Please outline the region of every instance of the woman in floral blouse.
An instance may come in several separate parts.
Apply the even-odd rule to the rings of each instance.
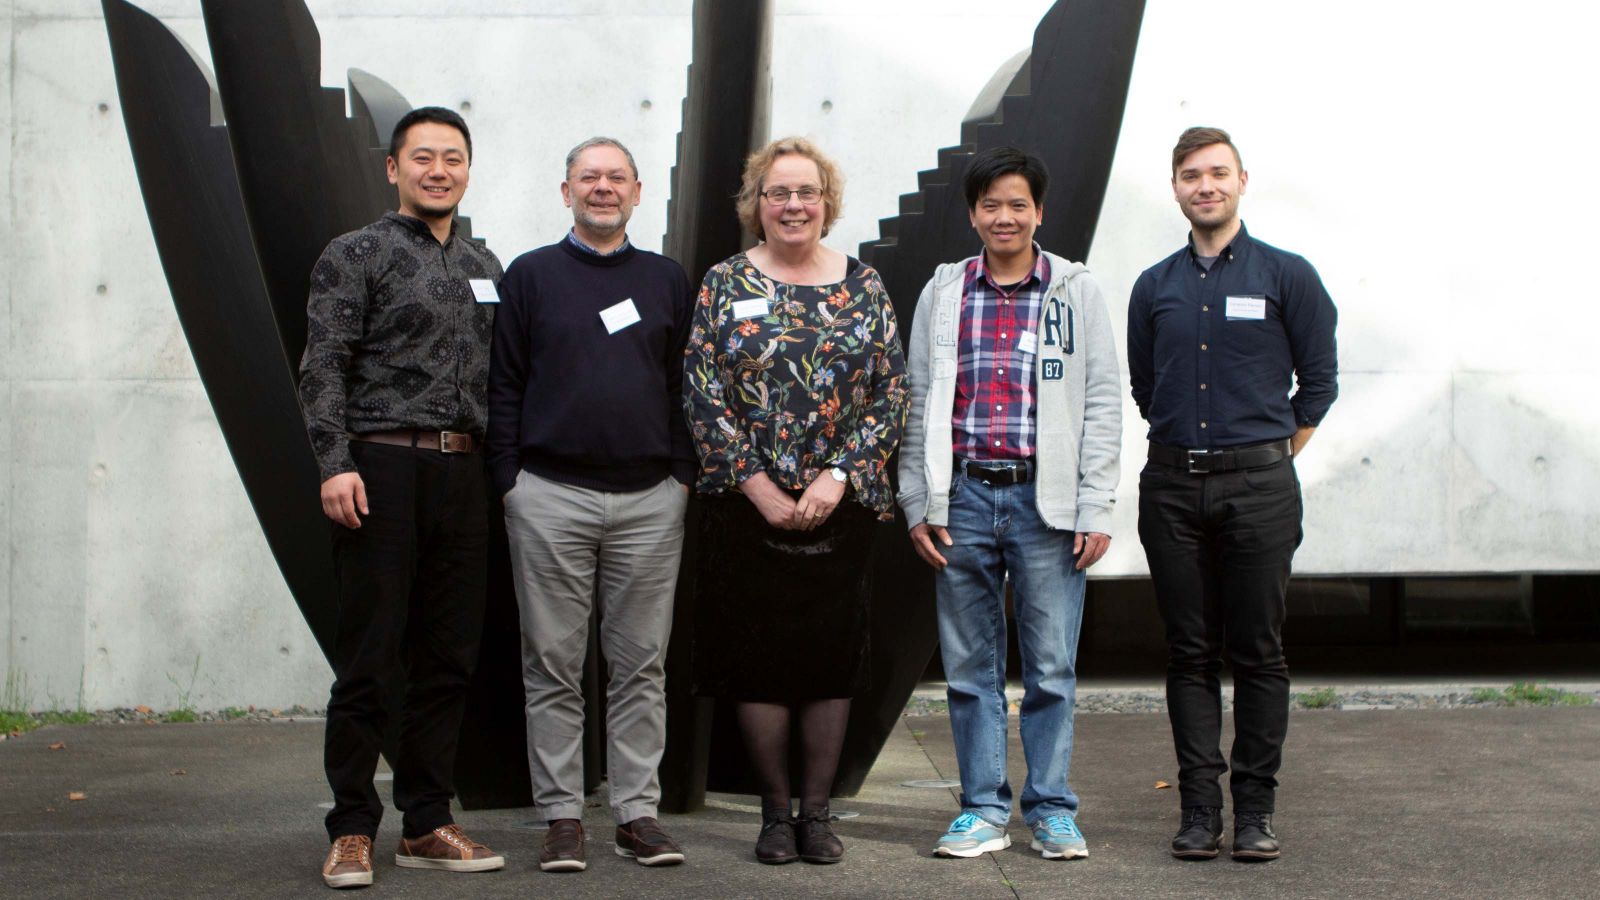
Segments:
[[[874,269],[820,243],[841,210],[842,180],[834,163],[803,137],[774,141],[748,159],[737,204],[742,222],[762,243],[713,267],[704,278],[685,357],[685,406],[702,467],[697,489],[704,495],[699,542],[694,659],[699,693],[735,700],[740,728],[763,796],[763,822],[755,853],[762,862],[837,862],[844,848],[830,828],[828,803],[853,695],[864,687],[868,671],[868,560],[877,521],[893,518],[887,466],[900,438],[908,400],[895,313]],[[799,818],[791,818],[788,761],[791,730],[803,749]]]

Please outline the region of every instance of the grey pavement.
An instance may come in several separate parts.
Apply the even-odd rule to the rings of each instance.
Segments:
[[[1014,820],[1012,849],[975,860],[938,860],[928,850],[958,808],[954,790],[905,786],[905,782],[956,777],[947,717],[908,717],[894,733],[860,796],[835,801],[835,810],[859,814],[836,825],[849,851],[841,865],[764,867],[750,856],[759,814],[753,798],[714,794],[703,812],[662,818],[690,855],[683,866],[649,871],[610,853],[608,812],[598,803],[588,810],[591,868],[577,875],[540,874],[530,810],[466,811],[457,816],[471,834],[508,855],[505,872],[465,875],[396,869],[390,861],[399,821],[391,810],[379,839],[377,884],[358,896],[565,897],[939,897],[962,898],[1129,897],[1579,897],[1600,895],[1600,708],[1302,711],[1293,713],[1276,822],[1286,855],[1272,864],[1180,863],[1164,853],[1178,816],[1176,790],[1155,787],[1175,780],[1166,717],[1148,714],[1083,715],[1078,720],[1073,783],[1084,802],[1079,821],[1091,844],[1088,860],[1050,863],[1027,851],[1027,832]],[[316,722],[49,727],[0,744],[0,893],[7,897],[257,897],[332,896],[317,877],[325,845],[320,822],[327,796],[320,769],[321,723]],[[1020,791],[1021,757],[1013,719],[1011,772]]]

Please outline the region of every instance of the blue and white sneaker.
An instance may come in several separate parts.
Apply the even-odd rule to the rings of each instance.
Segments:
[[[1010,846],[1011,840],[1005,830],[986,821],[972,813],[964,812],[953,821],[946,834],[939,839],[934,852],[938,856],[969,858],[980,856],[985,853],[999,851]]]
[[[1070,816],[1062,814],[1046,816],[1032,827],[1033,835],[1031,849],[1041,852],[1044,859],[1066,859],[1087,858],[1088,850],[1085,838]]]

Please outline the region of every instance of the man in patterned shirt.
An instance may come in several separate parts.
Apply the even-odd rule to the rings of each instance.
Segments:
[[[399,210],[331,242],[312,271],[306,348],[301,364],[300,400],[323,480],[320,499],[331,526],[340,602],[332,659],[336,677],[327,711],[324,766],[336,800],[325,820],[332,847],[322,869],[325,883],[338,889],[372,884],[371,850],[383,808],[372,782],[386,727],[388,696],[405,689],[392,797],[404,820],[396,865],[457,871],[502,869],[504,858],[466,836],[450,815],[455,754],[469,679],[475,665],[485,602],[488,527],[487,490],[480,446],[486,425],[488,355],[500,262],[481,242],[457,236],[455,212],[468,183],[471,147],[467,125],[451,110],[428,106],[408,113],[395,125],[387,162],[388,180],[398,188]]]
[[[974,156],[963,180],[971,223],[985,245],[981,255],[939,267],[919,297],[906,354],[913,403],[899,462],[900,496],[916,552],[935,569],[938,628],[962,787],[962,811],[934,849],[941,856],[972,857],[1007,847],[1012,791],[1006,775],[1005,584],[1011,582],[1023,669],[1021,736],[1029,773],[1019,803],[1035,849],[1047,859],[1085,858],[1088,846],[1074,822],[1079,800],[1068,785],[1075,689],[1075,659],[1084,603],[1085,571],[1107,551],[1120,454],[1120,381],[1110,323],[1102,293],[1083,265],[1042,251],[1032,238],[1042,219],[1048,177],[1041,160],[1012,148],[995,148]]]

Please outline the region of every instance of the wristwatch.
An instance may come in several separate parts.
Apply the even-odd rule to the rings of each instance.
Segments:
[[[848,482],[848,477],[845,471],[836,466],[827,470],[834,480],[842,484]]]

